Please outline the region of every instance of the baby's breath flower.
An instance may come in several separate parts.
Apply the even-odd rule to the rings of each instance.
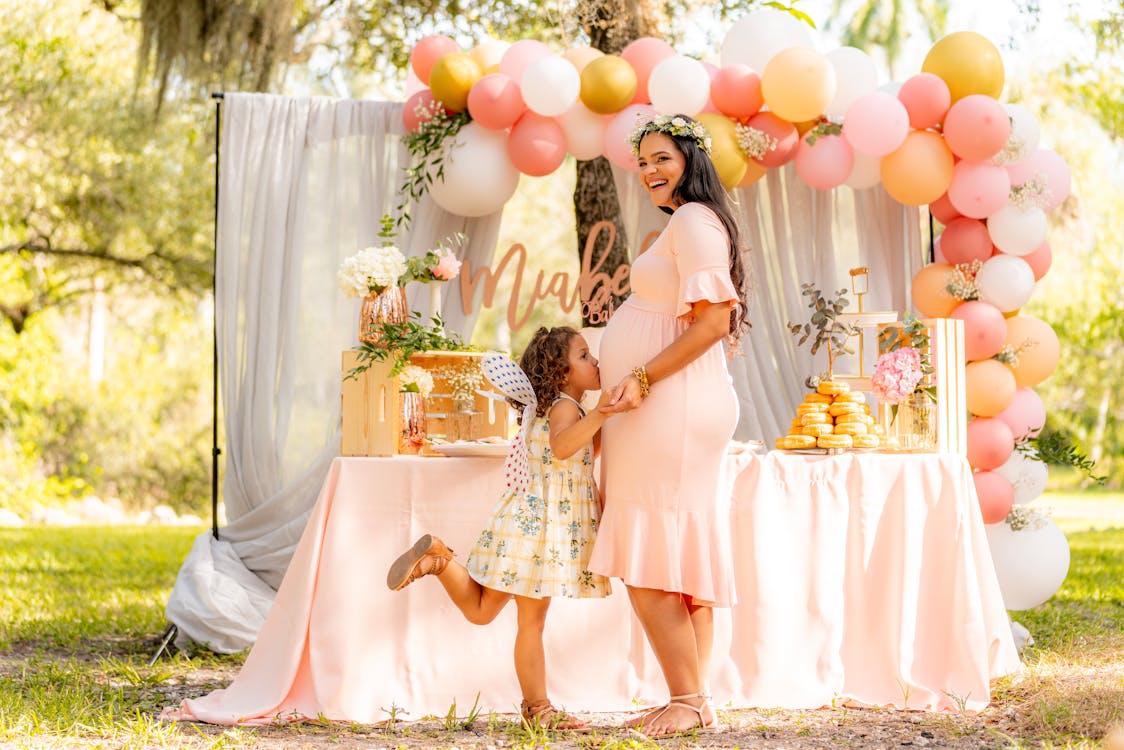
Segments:
[[[1021,184],[1011,188],[1009,199],[1010,203],[1025,212],[1035,208],[1043,209],[1049,202],[1050,192],[1046,176],[1041,173],[1036,173],[1032,178]]]
[[[778,146],[778,139],[756,128],[739,124],[736,126],[737,142],[742,151],[751,158],[760,159]]]
[[[977,259],[965,264],[956,264],[953,269],[946,276],[946,282],[945,289],[950,296],[967,301],[979,299],[979,289],[976,281],[976,277],[982,265],[981,261]]]

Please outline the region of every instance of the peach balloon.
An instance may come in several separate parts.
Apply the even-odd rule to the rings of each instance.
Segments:
[[[511,45],[507,42],[494,39],[485,39],[476,45],[469,54],[480,66],[486,75],[498,72],[503,56]]]
[[[964,97],[951,106],[944,121],[942,132],[951,151],[965,160],[980,161],[991,159],[1003,149],[1010,135],[1011,128],[1009,115],[1005,107],[990,96],[977,94]]]
[[[965,389],[967,410],[975,416],[994,417],[1009,407],[1013,401],[1017,389],[1013,373],[1006,365],[994,359],[985,359],[967,363],[965,370]]]
[[[495,73],[483,77],[476,82],[470,90],[467,100],[467,108],[474,121],[489,129],[500,130],[511,127],[526,110],[519,86],[508,76],[502,73]]]
[[[746,162],[747,167],[745,174],[737,186],[740,188],[749,186],[757,182],[768,172],[768,168],[763,166],[751,159]]]
[[[604,55],[602,51],[596,49],[588,46],[579,46],[567,50],[562,56],[574,66],[579,73],[592,61]]]
[[[1031,267],[1036,281],[1040,280],[1048,271],[1052,263],[1052,252],[1048,242],[1043,242],[1037,249],[1026,255],[1021,258]]]
[[[586,107],[596,114],[614,114],[627,107],[632,100],[638,84],[636,73],[630,65],[620,57],[615,55],[604,55],[593,60],[586,65],[580,74],[581,82],[579,98]]]
[[[989,524],[998,523],[1004,520],[1010,513],[1013,506],[1015,497],[1014,488],[1010,480],[998,473],[991,471],[980,471],[973,474],[973,479],[984,523]]]
[[[954,159],[940,135],[929,131],[913,131],[907,135],[905,142],[896,150],[881,159],[881,174],[883,185],[892,198],[903,204],[918,206],[934,202],[943,195],[950,185],[953,173]]]
[[[913,278],[911,288],[913,305],[924,317],[944,318],[949,316],[962,301],[949,295],[946,289],[949,274],[953,269],[951,265],[942,263],[933,263],[922,268]]]
[[[1052,374],[1058,363],[1060,352],[1060,345],[1056,334],[1049,324],[1035,317],[1023,314],[1006,319],[1007,335],[1005,345],[1017,349],[1030,341],[1018,354],[1018,363],[1011,366],[1018,387],[1031,387],[1040,383]]]
[[[762,94],[765,104],[778,116],[791,122],[810,120],[822,114],[835,95],[837,86],[835,70],[825,56],[810,48],[797,46],[780,51],[767,63],[761,76]]]
[[[1005,422],[996,418],[976,417],[967,424],[967,458],[971,466],[982,471],[990,471],[1003,465],[1014,451],[1014,437],[1010,428]]]
[[[953,265],[968,263],[974,260],[984,261],[992,256],[993,246],[985,223],[972,218],[960,217],[950,221],[940,235],[941,247],[946,261]]]
[[[750,157],[759,164],[766,167],[778,167],[788,162],[794,157],[799,144],[799,135],[795,126],[791,123],[782,119],[772,112],[764,111],[753,116],[746,125],[760,131],[777,140],[777,145],[760,157]]]
[[[676,55],[675,49],[665,41],[651,37],[642,37],[628,44],[619,56],[630,65],[636,74],[637,84],[636,90],[632,98],[632,103],[646,103],[650,101],[648,89],[648,82],[652,71],[660,62]]]
[[[950,106],[951,97],[947,84],[939,77],[930,73],[920,73],[906,80],[896,94],[908,112],[910,127],[921,130],[933,127],[942,121]]]
[[[1007,330],[1004,315],[993,305],[977,300],[965,301],[955,309],[949,317],[960,320],[965,323],[965,356],[968,361],[987,360],[999,352],[1006,338]]]
[[[757,114],[763,104],[760,76],[748,66],[740,63],[734,63],[718,70],[711,82],[711,98],[718,111],[727,116],[739,120],[745,120]]]
[[[456,42],[448,36],[437,34],[424,37],[415,45],[411,51],[409,60],[411,69],[421,82],[428,86],[432,68],[437,61],[446,55],[458,52],[459,48]]]

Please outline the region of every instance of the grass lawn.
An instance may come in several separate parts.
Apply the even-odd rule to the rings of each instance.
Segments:
[[[0,529],[0,747],[330,747],[403,747],[401,734],[356,744],[341,727],[252,730],[165,724],[155,718],[159,710],[184,695],[200,695],[229,682],[243,657],[178,657],[144,666],[165,623],[163,608],[180,565],[200,529],[145,527]],[[1124,493],[1054,493],[1035,504],[1050,506],[1070,541],[1072,560],[1068,579],[1055,597],[1041,607],[1012,615],[1031,630],[1036,644],[1024,654],[1025,674],[996,682],[993,707],[978,717],[925,716],[914,720],[948,738],[971,731],[972,747],[1101,747],[1101,737],[1124,719]],[[523,746],[547,741],[541,737],[493,737],[490,726],[487,734],[433,741],[437,745]],[[825,710],[778,715],[781,724],[798,724],[819,713],[838,725],[864,721],[862,712]],[[641,746],[635,740],[601,739],[595,735],[579,742],[579,747],[620,748]],[[761,726],[778,713],[762,711],[752,721]],[[813,747],[788,742],[783,747]]]

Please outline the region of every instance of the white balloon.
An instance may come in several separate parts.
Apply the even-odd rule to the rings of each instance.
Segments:
[[[897,97],[904,83],[900,81],[890,81],[878,87],[878,90],[891,95],[892,96]]]
[[[838,120],[844,116],[849,105],[856,99],[877,89],[877,70],[873,59],[865,52],[854,47],[844,46],[828,52],[825,57],[835,70],[837,85],[836,93],[824,111],[826,117]]]
[[[648,84],[648,89],[652,105],[661,114],[683,114],[694,116],[705,107],[709,98],[710,86],[710,77],[702,63],[689,57],[678,55],[661,60],[652,70]]]
[[[1021,308],[1029,299],[1033,292],[1035,283],[1033,271],[1023,258],[1001,254],[992,257],[985,261],[976,276],[976,282],[980,295],[980,300],[994,305],[1002,312],[1009,312]]]
[[[854,162],[851,173],[845,184],[856,190],[871,188],[878,184],[881,179],[880,169],[881,157],[867,155],[855,151]]]
[[[1040,126],[1038,121],[1028,109],[1018,104],[1005,104],[1011,123],[1011,132],[1008,140],[1009,162],[1019,162],[1036,151],[1040,137]]]
[[[594,113],[579,101],[574,103],[567,111],[557,118],[566,138],[568,152],[577,160],[591,160],[603,154],[605,145],[605,131],[611,116]]]
[[[469,123],[460,130],[452,143],[446,146],[443,179],[435,176],[428,192],[440,207],[454,214],[467,217],[476,217],[491,214],[501,209],[517,188],[520,174],[507,155],[507,132],[490,130],[475,123]]]
[[[1043,516],[1038,524],[1033,522],[1016,532],[1005,522],[988,525],[985,529],[1005,606],[1008,610],[1024,610],[1038,606],[1055,594],[1065,580],[1070,565],[1070,550],[1065,536],[1052,519]]]
[[[1047,219],[1044,211],[1040,208],[1022,209],[1009,203],[987,218],[988,233],[994,245],[1002,251],[1010,255],[1021,256],[1029,254],[1039,247],[1046,240],[1047,226]]]
[[[1049,471],[1045,463],[1019,450],[1015,450],[1004,464],[994,470],[1010,481],[1014,489],[1015,504],[1026,504],[1040,496],[1046,489]]]
[[[555,117],[567,111],[577,100],[581,87],[580,76],[573,65],[560,56],[553,55],[535,61],[526,68],[521,85],[521,89],[524,100],[530,110],[547,117]]]
[[[807,25],[785,12],[772,8],[762,8],[746,15],[733,24],[724,39],[720,54],[722,66],[740,63],[747,65],[756,71],[763,72],[768,61],[777,53],[792,46],[813,47],[810,31]]]

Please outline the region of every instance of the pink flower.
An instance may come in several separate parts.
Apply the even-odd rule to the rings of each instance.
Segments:
[[[894,351],[882,355],[878,358],[871,379],[872,392],[878,397],[879,401],[890,404],[897,404],[914,393],[922,377],[920,351],[913,347],[903,347]]]
[[[438,263],[432,270],[432,274],[436,279],[448,281],[454,278],[458,275],[461,263],[450,250],[439,255],[440,259]]]

